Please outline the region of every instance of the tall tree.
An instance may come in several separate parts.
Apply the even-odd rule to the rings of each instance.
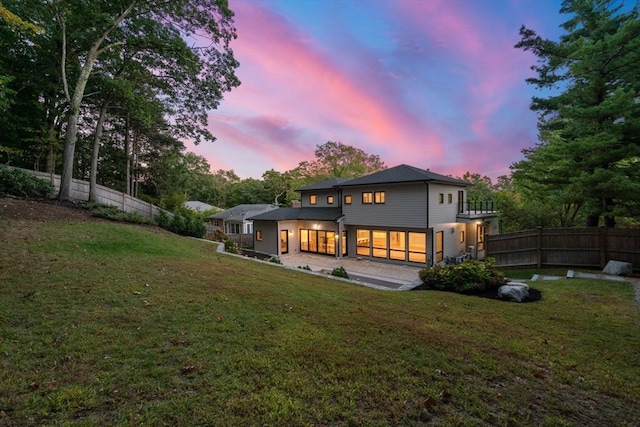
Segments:
[[[538,126],[541,141],[536,147],[524,150],[525,160],[512,165],[514,180],[522,186],[554,197],[557,202],[570,207],[571,216],[574,209],[585,209],[587,226],[597,226],[602,216],[606,226],[615,226],[615,216],[640,214],[640,103],[640,24],[638,6],[628,11],[621,10],[623,5],[613,0],[564,0],[560,12],[571,17],[561,26],[566,32],[556,41],[542,38],[534,31],[523,26],[520,31],[521,41],[514,47],[533,52],[538,58],[538,64],[532,67],[537,76],[526,80],[541,89],[550,89],[554,94],[544,97],[534,97],[530,108],[539,114]]]
[[[344,144],[340,142],[329,141],[324,144],[317,146],[315,152],[315,160],[301,162],[291,173],[295,176],[307,181],[316,181],[336,177],[353,178],[382,170],[387,168],[378,155],[371,155],[358,148]]]
[[[60,81],[68,108],[65,135],[64,152],[60,198],[68,199],[73,168],[75,149],[85,91],[93,73],[107,53],[116,54],[126,46],[137,52],[136,60],[145,65],[162,82],[154,87],[173,118],[173,132],[176,137],[189,137],[197,142],[215,139],[206,128],[208,111],[217,107],[223,94],[240,84],[233,71],[238,65],[230,48],[230,41],[236,36],[232,13],[226,0],[180,0],[164,1],[142,0],[60,0],[44,3],[39,0],[8,0],[5,4],[7,10],[21,10],[38,11],[35,23],[46,29],[34,44],[53,47],[39,53],[58,57],[59,75],[52,77]]]

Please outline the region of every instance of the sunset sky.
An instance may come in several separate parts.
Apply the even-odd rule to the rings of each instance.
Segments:
[[[519,40],[519,28],[523,24],[547,38],[557,39],[561,33],[559,25],[568,18],[559,14],[561,0],[231,0],[238,36],[232,47],[240,64],[237,73],[242,85],[226,95],[219,109],[210,113],[210,129],[219,140],[197,146],[188,145],[189,150],[207,158],[213,170],[233,170],[242,178],[260,178],[265,171],[272,169],[281,172],[292,169],[302,160],[313,160],[315,147],[331,140],[354,146],[370,154],[378,154],[388,167],[403,163],[445,174],[460,176],[466,171],[477,172],[492,178],[509,173],[509,165],[521,158],[521,148],[534,146],[537,140],[536,115],[528,109],[536,89],[525,82],[536,60],[534,55],[512,48]]]

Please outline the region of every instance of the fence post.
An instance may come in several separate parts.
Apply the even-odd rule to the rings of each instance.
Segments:
[[[541,268],[542,266],[542,226],[538,226],[537,228],[536,243],[536,248],[537,268]]]
[[[600,268],[602,269],[606,265],[607,253],[607,227],[601,226],[599,231],[599,238],[600,260]]]

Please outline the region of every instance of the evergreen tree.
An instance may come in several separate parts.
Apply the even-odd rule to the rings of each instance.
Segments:
[[[560,12],[570,17],[561,27],[566,31],[557,42],[543,38],[534,31],[523,26],[520,31],[521,41],[514,47],[533,52],[538,58],[538,64],[532,67],[538,76],[530,78],[527,82],[554,94],[544,97],[534,97],[530,108],[539,114],[538,128],[541,141],[536,147],[524,150],[525,160],[512,165],[514,181],[519,185],[536,192],[550,203],[561,204],[573,217],[575,209],[584,210],[587,226],[597,226],[602,216],[606,226],[615,226],[615,216],[636,216],[640,214],[640,68],[640,21],[638,17],[638,6],[626,12],[613,0],[564,0]]]

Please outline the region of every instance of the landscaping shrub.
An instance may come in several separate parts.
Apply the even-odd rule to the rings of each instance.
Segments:
[[[88,203],[84,206],[91,211],[92,216],[118,221],[140,224],[152,224],[155,222],[150,218],[146,217],[136,212],[125,212],[114,206],[110,205],[92,203]]]
[[[272,256],[266,261],[278,264],[282,264],[281,260],[276,256]]]
[[[169,229],[169,227],[171,223],[171,219],[169,216],[168,212],[164,209],[160,209],[158,214],[155,219],[157,225],[162,228],[165,229]]]
[[[502,274],[493,268],[492,260],[482,261],[472,260],[468,260],[456,265],[441,266],[437,265],[431,268],[420,269],[419,276],[427,289],[439,290],[456,292],[466,294],[472,294],[481,293],[489,290],[496,289],[506,283],[506,280]]]
[[[331,275],[344,278],[349,279],[349,276],[343,266],[339,266],[341,267],[337,267],[332,270]]]
[[[179,235],[201,238],[206,234],[206,226],[197,216],[188,214],[184,215],[175,213],[173,217],[165,228]],[[162,226],[159,220],[158,225]]]
[[[297,266],[298,269],[309,270],[307,271],[312,271],[312,269],[308,266],[310,265],[306,265],[304,266]]]
[[[222,230],[217,229],[212,232],[209,235],[209,239],[215,241],[220,242],[224,242],[230,239],[229,238]]]
[[[4,165],[0,165],[0,194],[7,194],[22,197],[49,197],[54,193],[54,188],[50,181],[37,177],[32,174],[19,169],[11,168]]]
[[[226,252],[235,254],[239,254],[239,249],[237,245],[231,240],[227,237],[225,241],[224,239],[224,247]]]

